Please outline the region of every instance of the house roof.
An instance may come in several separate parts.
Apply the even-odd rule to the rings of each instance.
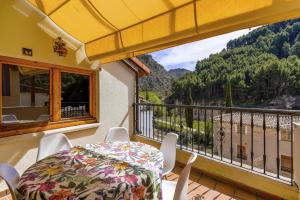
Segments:
[[[273,114],[265,114],[265,119],[266,127],[269,128],[277,128],[277,115]],[[287,128],[291,126],[291,116],[287,115],[279,115],[279,122],[280,128]],[[263,114],[256,113],[254,114],[253,115],[253,125],[256,126],[262,127],[263,125]],[[242,121],[243,125],[247,125],[251,126],[251,113],[242,113]],[[232,120],[233,124],[239,124],[240,122],[241,116],[239,112],[233,112],[232,115]],[[222,121],[228,123],[230,123],[231,119],[231,114],[229,113],[227,114],[223,114],[222,117]],[[293,118],[293,122],[299,122],[300,120],[300,116],[294,116]],[[216,121],[220,121],[221,116],[215,116],[214,119]]]
[[[122,60],[126,63],[124,64],[126,64],[130,66],[131,67],[135,66],[134,67],[134,69],[137,70],[139,78],[140,77],[141,77],[149,75],[151,72],[148,66],[147,66],[137,58],[136,57],[132,57],[132,58]]]
[[[138,67],[139,71],[139,76],[146,76],[150,74],[151,72],[148,66],[147,66],[136,57],[134,57],[130,58],[131,62],[132,60],[134,64]]]
[[[99,59],[103,63],[119,60],[178,45],[238,30],[300,17],[300,0],[261,0],[257,1],[237,0],[216,1],[208,0],[141,0],[137,1],[129,0],[116,0],[112,1],[100,0],[76,1],[78,0],[26,0],[29,4],[38,9],[43,13],[68,34],[85,45],[86,54],[90,60],[94,60]]]

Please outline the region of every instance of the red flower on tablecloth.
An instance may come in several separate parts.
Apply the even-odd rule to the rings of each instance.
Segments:
[[[143,197],[144,195],[145,187],[141,186],[137,186],[139,187],[135,187],[131,189],[131,190],[133,194],[133,200],[137,200]]]
[[[128,174],[130,175],[125,175],[124,178],[127,183],[132,184],[136,183],[138,180],[137,176],[132,174]]]
[[[49,197],[49,200],[62,200],[66,199],[70,200],[75,198],[73,198],[73,193],[69,190],[60,190]]]
[[[85,160],[85,164],[86,163],[91,166],[93,166],[97,165],[97,159],[95,158],[87,158],[89,159]]]
[[[52,182],[48,182],[42,183],[38,189],[39,191],[43,192],[48,191],[54,188],[55,188],[56,182],[50,181]]]
[[[22,180],[27,181],[34,181],[38,176],[38,174],[36,173],[32,173],[30,174],[23,178],[25,179]]]

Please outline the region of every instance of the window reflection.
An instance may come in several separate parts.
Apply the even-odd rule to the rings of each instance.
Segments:
[[[39,69],[21,66],[4,64],[2,67],[3,71],[2,76],[2,97],[3,101],[2,118],[2,125],[11,124],[18,124],[34,122],[49,121],[49,70]]]
[[[64,118],[80,117],[89,116],[89,76],[85,75],[70,73],[65,73],[65,72],[61,74],[61,86],[62,84],[61,95],[62,99],[61,104],[61,117]]]

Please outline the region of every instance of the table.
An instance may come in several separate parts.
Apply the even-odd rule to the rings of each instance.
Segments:
[[[130,142],[115,142],[117,143],[95,144],[87,145],[87,148],[79,147],[74,147],[70,150],[66,151],[62,151],[39,161],[26,170],[21,177],[17,190],[18,199],[45,199],[54,200],[67,199],[71,200],[76,199],[94,199],[98,200],[107,199],[116,199],[120,200],[127,199],[131,199],[135,200],[142,199],[161,199],[161,176],[163,164],[163,155],[155,148],[145,144]]]

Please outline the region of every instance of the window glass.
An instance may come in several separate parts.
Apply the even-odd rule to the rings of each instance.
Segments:
[[[89,77],[90,76],[71,73],[65,73],[65,72],[61,74],[61,98],[62,96],[61,103],[61,117],[64,118],[80,117],[89,116]]]
[[[3,101],[2,118],[2,125],[15,124],[20,124],[34,122],[49,121],[49,70],[45,70],[21,66],[4,64],[3,67],[2,79],[3,87],[2,97]]]

